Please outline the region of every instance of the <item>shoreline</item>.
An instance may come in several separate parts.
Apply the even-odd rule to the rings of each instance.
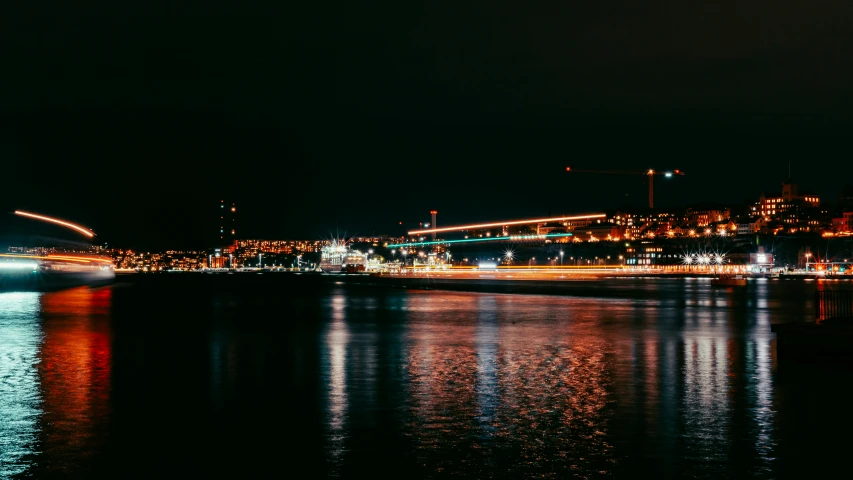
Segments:
[[[155,292],[211,289],[219,291],[244,290],[275,294],[289,290],[302,294],[313,290],[343,285],[361,288],[456,291],[463,292],[510,294],[597,296],[603,293],[602,287],[607,286],[607,290],[617,289],[622,296],[641,298],[648,296],[647,290],[635,287],[644,281],[693,280],[709,286],[714,275],[665,274],[661,275],[615,275],[611,274],[589,275],[573,275],[558,279],[526,278],[514,276],[500,278],[479,276],[381,275],[367,274],[328,274],[313,272],[251,272],[204,274],[200,272],[181,272],[185,275],[165,273],[116,274],[116,284],[130,285]],[[813,288],[817,284],[812,277],[790,275],[786,279],[784,275],[777,278],[750,278],[746,287],[716,286],[721,291],[748,291],[758,283],[792,280],[800,280],[805,288]],[[841,289],[849,289],[852,285],[830,282]],[[612,291],[603,295],[610,296],[616,292]]]

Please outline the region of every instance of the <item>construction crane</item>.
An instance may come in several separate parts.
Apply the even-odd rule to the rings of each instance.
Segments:
[[[654,184],[653,180],[655,175],[662,175],[666,178],[669,178],[675,175],[684,175],[684,172],[680,170],[662,171],[658,171],[653,169],[649,169],[644,171],[634,170],[608,170],[586,169],[575,169],[571,167],[566,167],[566,171],[572,173],[585,173],[608,174],[633,175],[646,175],[648,179],[649,190],[648,193],[649,209],[653,209],[654,189]]]

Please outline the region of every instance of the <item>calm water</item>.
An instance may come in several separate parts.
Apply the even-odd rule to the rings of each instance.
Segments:
[[[437,478],[454,477],[635,478],[640,475],[664,478],[798,478],[845,466],[850,453],[850,374],[779,371],[770,323],[811,318],[814,282],[757,280],[744,289],[719,289],[700,279],[612,280],[580,286],[576,296],[517,295],[383,289],[346,285],[301,285],[290,280],[265,286],[194,285],[193,279],[45,293],[0,293],[0,478],[151,478],[354,477]]]

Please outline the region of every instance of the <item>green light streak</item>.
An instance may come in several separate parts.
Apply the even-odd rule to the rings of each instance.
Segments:
[[[432,241],[418,242],[399,244],[393,244],[386,246],[389,248],[410,247],[443,244],[463,243],[508,240],[534,240],[548,238],[566,237],[574,235],[570,233],[562,233],[560,234],[532,235],[504,236],[500,237],[481,238],[454,240]]]

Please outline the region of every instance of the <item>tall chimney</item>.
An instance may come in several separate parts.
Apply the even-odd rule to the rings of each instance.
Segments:
[[[437,211],[433,210],[430,212],[432,216],[431,221],[431,225],[434,230],[436,227],[436,219]],[[432,235],[433,242],[436,238],[436,234],[433,230]]]

